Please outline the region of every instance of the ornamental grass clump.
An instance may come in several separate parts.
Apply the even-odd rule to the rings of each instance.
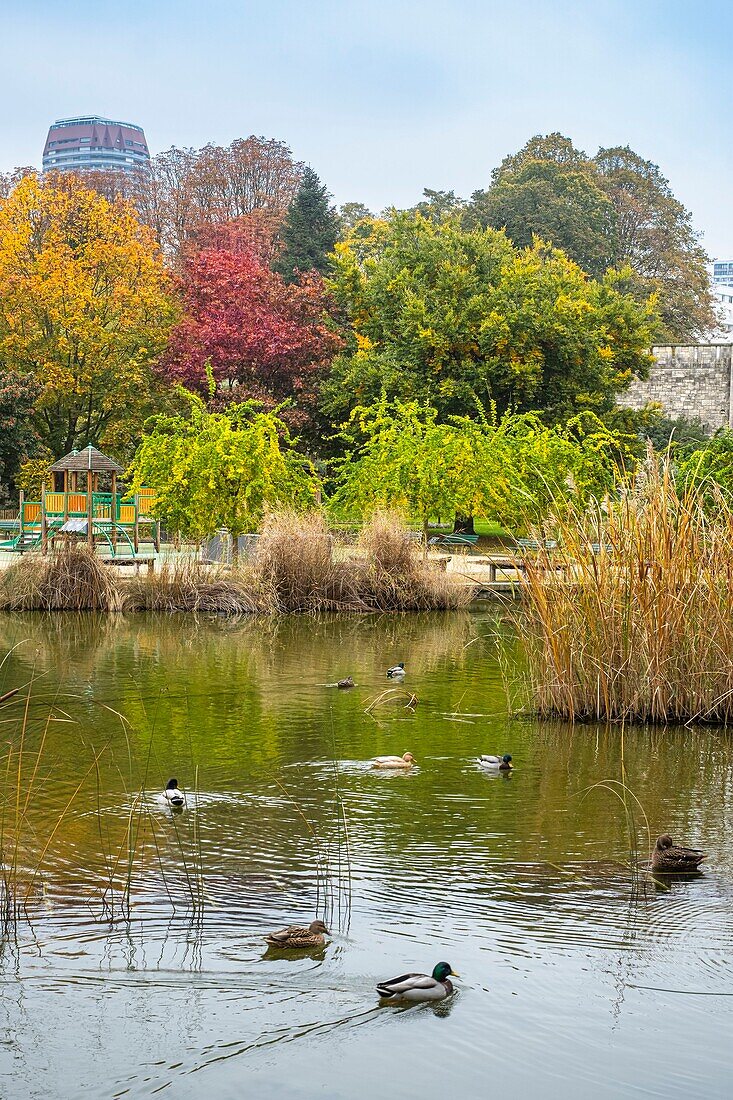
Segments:
[[[355,564],[360,599],[369,609],[381,611],[417,611],[458,609],[467,606],[475,596],[479,587],[455,575],[441,571],[434,563],[424,560],[419,547],[410,535],[399,515],[391,512],[375,512],[362,529],[358,543],[362,558]]]
[[[541,550],[527,561],[519,626],[525,641],[531,704],[541,717],[638,721],[660,723],[700,721],[728,724],[733,718],[733,511],[723,494],[711,483],[676,485],[670,462],[649,457],[631,486],[587,511],[566,509],[556,527],[559,549]]]
[[[252,569],[258,589],[274,611],[282,612],[352,611],[356,612],[454,609],[467,606],[477,590],[461,579],[436,571],[431,564],[423,562],[407,528],[397,514],[376,512],[364,527],[357,542],[355,554],[347,559],[334,555],[333,541],[324,517],[319,513],[279,512],[268,517],[262,529]]]
[[[125,587],[122,605],[125,611],[193,612],[235,615],[266,610],[256,585],[247,576],[189,559],[163,564],[157,572],[130,580]]]
[[[284,509],[266,516],[257,545],[254,567],[258,587],[274,612],[297,612],[321,610],[328,604],[334,571],[331,538],[325,519],[320,512],[298,513]]]
[[[33,554],[24,556],[0,575],[0,610],[16,611],[111,611],[117,606],[117,582],[113,573],[84,545],[72,544],[56,550],[46,557]]]

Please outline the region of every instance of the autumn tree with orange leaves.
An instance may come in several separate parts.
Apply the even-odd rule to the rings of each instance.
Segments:
[[[253,135],[245,139],[237,139],[226,147],[209,144],[199,150],[172,148],[155,156],[144,171],[129,174],[116,185],[126,187],[125,197],[133,198],[141,220],[153,230],[166,256],[176,264],[191,248],[203,245],[210,231],[221,225],[238,221],[260,235],[266,235],[270,248],[274,248],[277,233],[287,210],[299,186],[304,166],[293,160],[291,149],[283,142]]]
[[[41,389],[35,408],[36,425],[42,441],[57,457],[90,441],[124,457],[133,448],[146,417],[155,410],[163,386],[152,368],[164,345],[177,313],[168,277],[152,232],[140,224],[132,205],[121,200],[111,202],[73,176],[56,176],[42,180],[28,175],[0,204],[0,357],[5,368],[33,380]]]

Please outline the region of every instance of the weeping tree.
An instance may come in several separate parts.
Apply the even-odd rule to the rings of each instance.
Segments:
[[[393,507],[421,523],[426,546],[429,520],[458,514],[495,519],[514,530],[544,522],[571,500],[576,507],[611,490],[625,467],[633,468],[632,440],[608,429],[593,413],[580,414],[559,427],[548,426],[534,413],[487,416],[479,405],[475,419],[457,416],[440,423],[436,409],[416,402],[389,401],[384,394],[374,405],[356,407],[341,432],[349,447],[338,467],[332,505],[340,513],[364,515],[379,507]]]
[[[379,507],[395,508],[420,521],[426,546],[429,519],[480,510],[484,491],[476,476],[475,446],[480,434],[479,426],[466,418],[455,418],[450,423],[438,423],[436,409],[416,402],[390,401],[383,395],[374,405],[355,408],[342,432],[349,448],[338,466],[337,489],[331,504],[338,510],[363,515]]]
[[[201,398],[181,387],[179,393],[188,408],[184,414],[162,414],[149,418],[140,444],[128,471],[131,495],[146,486],[156,490],[156,516],[181,535],[197,540],[225,527],[232,534],[235,555],[238,535],[258,528],[267,509],[286,507],[303,510],[313,506],[321,485],[309,461],[294,449],[294,441],[276,411],[265,412],[257,401],[233,403],[220,412],[210,412]]]

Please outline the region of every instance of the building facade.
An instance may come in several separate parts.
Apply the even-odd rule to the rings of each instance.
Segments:
[[[150,156],[143,128],[130,123],[116,121],[97,116],[81,116],[56,121],[50,126],[43,153],[43,171],[73,171],[96,170],[133,171],[149,164]]]
[[[733,284],[733,260],[714,260],[712,266],[712,279],[713,283],[718,283]]]
[[[733,343],[733,275],[728,282],[714,281],[711,286],[712,293],[718,317],[718,327],[710,337],[711,341],[718,343]]]

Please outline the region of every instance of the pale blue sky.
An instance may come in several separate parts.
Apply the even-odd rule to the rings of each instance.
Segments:
[[[727,184],[733,161],[728,85],[733,16],[731,0],[421,0],[311,0],[130,0],[113,4],[100,0],[3,0],[0,44],[1,170],[20,164],[39,164],[47,127],[57,117],[91,112],[143,124],[153,153],[168,147],[223,143],[254,133],[285,140],[298,158],[311,163],[339,202],[359,199],[374,209],[414,204],[425,186],[467,194],[487,184],[492,167],[536,133],[560,130],[592,154],[599,145],[630,144],[637,152],[659,163],[680,199],[690,208],[708,250],[715,255],[733,255],[733,217]]]

